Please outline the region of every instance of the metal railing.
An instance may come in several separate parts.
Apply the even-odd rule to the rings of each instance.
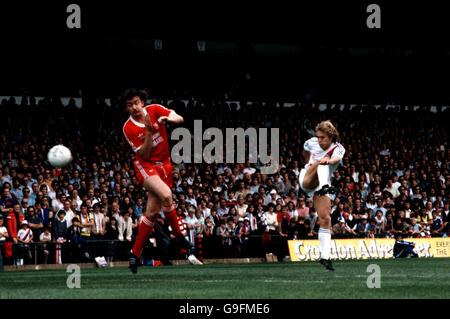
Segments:
[[[20,243],[16,244],[12,243],[12,251],[10,251],[9,256],[5,257],[5,246],[2,250],[3,254],[3,261],[5,264],[21,266],[22,265],[55,264],[68,263],[93,262],[95,257],[99,256],[103,256],[107,259],[117,261],[124,261],[128,260],[128,253],[135,241],[129,241],[93,239],[85,239],[81,241],[60,243],[55,241],[47,242],[31,242],[26,244]],[[259,234],[256,235],[251,235],[245,240],[240,240],[236,237],[232,237],[228,240],[221,240],[216,235],[208,238],[204,237],[200,240],[193,242],[195,252],[206,258],[261,257],[269,250],[275,253],[278,251],[287,251],[287,238],[272,233],[269,237]],[[149,256],[160,255],[159,247],[154,247],[155,242],[149,242],[144,249],[143,256]],[[174,248],[169,254],[170,259],[179,259],[183,258],[179,248]],[[85,256],[86,251],[90,257]]]

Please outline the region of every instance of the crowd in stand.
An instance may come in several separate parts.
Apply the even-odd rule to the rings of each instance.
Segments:
[[[315,124],[328,118],[337,125],[346,153],[342,164],[335,173],[333,183],[339,190],[332,208],[333,238],[391,238],[398,234],[408,237],[446,236],[450,233],[449,216],[450,192],[448,110],[435,113],[424,107],[416,111],[409,108],[376,108],[370,105],[340,108],[328,106],[326,110],[319,110],[317,104],[297,102],[293,107],[280,107],[270,102],[240,102],[240,107],[220,101],[189,101],[186,105],[176,100],[168,104],[164,99],[156,101],[174,109],[185,118],[184,126],[192,129],[193,119],[203,119],[203,127],[280,128],[280,166],[276,174],[269,175],[261,174],[259,163],[175,164],[173,192],[180,220],[185,224],[187,238],[195,244],[199,258],[254,256],[273,253],[281,259],[287,256],[287,239],[316,239],[319,225],[312,202],[299,187],[298,176],[305,163],[302,154],[303,144],[314,132]],[[145,209],[146,191],[138,184],[132,164],[134,154],[122,135],[122,125],[126,118],[125,110],[113,102],[111,107],[100,100],[78,109],[73,102],[66,107],[56,98],[47,98],[37,103],[29,98],[18,106],[13,99],[1,101],[0,146],[0,238],[5,256],[18,265],[31,261],[30,256],[46,262],[63,262],[77,251],[77,258],[89,260],[100,253],[114,259],[122,259],[135,237],[139,220]],[[61,169],[52,168],[46,161],[47,152],[54,144],[64,144],[71,149],[74,159],[70,165]],[[31,241],[39,243],[33,251]]]

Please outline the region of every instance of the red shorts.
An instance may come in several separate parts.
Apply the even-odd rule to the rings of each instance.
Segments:
[[[169,162],[141,162],[137,160],[133,162],[135,168],[136,174],[137,180],[138,178],[139,183],[143,184],[144,180],[149,176],[158,175],[161,179],[167,185],[172,189],[173,181],[173,165]]]

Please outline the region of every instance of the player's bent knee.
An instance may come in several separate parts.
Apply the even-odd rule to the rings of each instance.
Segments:
[[[160,211],[156,212],[152,210],[148,210],[146,211],[142,214],[146,217],[151,220],[155,217],[157,213],[160,213],[158,212]]]
[[[309,189],[315,189],[319,184],[319,179],[313,176],[305,176],[303,180],[303,184],[304,188]]]
[[[172,205],[172,195],[170,192],[169,194],[165,194],[161,197],[161,201],[163,206],[168,206]]]

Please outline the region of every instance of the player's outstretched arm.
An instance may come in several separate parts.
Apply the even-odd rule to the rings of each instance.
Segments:
[[[338,163],[341,159],[341,158],[336,156],[334,157],[333,157],[329,159],[328,158],[328,163],[326,164],[330,165],[333,165]]]
[[[177,124],[183,123],[184,121],[183,117],[179,115],[174,111],[172,110],[169,114],[168,116],[160,116],[162,117],[158,118],[158,122],[161,123],[164,121],[166,121]]]

